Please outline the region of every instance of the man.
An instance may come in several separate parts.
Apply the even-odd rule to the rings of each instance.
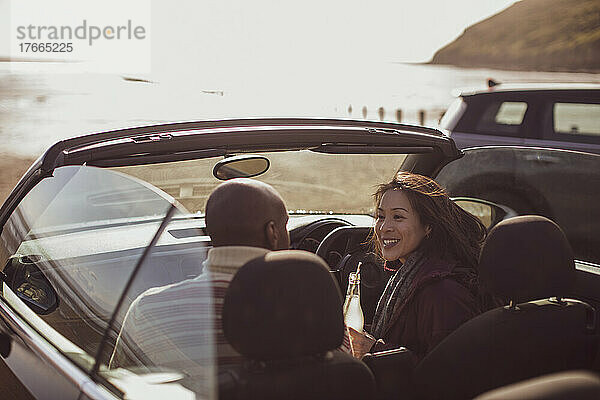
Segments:
[[[207,367],[217,364],[220,369],[241,365],[243,358],[227,342],[222,332],[221,312],[225,294],[231,280],[239,268],[252,259],[260,257],[273,250],[287,249],[290,243],[287,228],[288,215],[282,198],[270,185],[249,179],[235,179],[224,183],[217,187],[209,197],[205,209],[206,228],[211,238],[213,248],[209,250],[202,273],[198,277],[171,285],[150,289],[140,295],[129,308],[109,363],[109,368],[124,367],[134,367],[151,370],[156,366],[165,367],[184,372],[198,383],[204,378],[209,379],[212,372]],[[346,333],[341,349],[350,353],[350,342]]]

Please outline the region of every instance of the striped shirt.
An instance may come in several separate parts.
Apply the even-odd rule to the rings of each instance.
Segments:
[[[191,376],[197,376],[199,370],[206,373],[206,367],[217,365],[222,368],[240,365],[244,359],[226,340],[222,328],[221,313],[226,292],[231,280],[239,268],[249,261],[264,255],[269,251],[261,248],[241,246],[227,246],[210,249],[202,272],[198,277],[175,284],[149,289],[135,299],[128,310],[109,363],[109,368],[124,367],[146,367],[159,366],[177,370]],[[350,353],[350,342],[346,329],[341,350]]]

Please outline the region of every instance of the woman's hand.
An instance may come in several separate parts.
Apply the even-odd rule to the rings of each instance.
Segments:
[[[363,357],[372,347],[376,341],[376,339],[370,335],[366,333],[358,331],[350,327],[348,327],[349,334],[353,356],[359,359]]]

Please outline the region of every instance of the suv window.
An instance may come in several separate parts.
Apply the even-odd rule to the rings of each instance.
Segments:
[[[524,115],[527,109],[527,104],[523,102],[503,102],[500,107],[495,117],[495,123],[505,125],[519,125],[523,122]]]
[[[553,108],[553,128],[555,133],[573,135],[600,135],[600,104],[570,103],[560,103],[556,102]]]
[[[486,132],[510,136],[518,136],[528,105],[526,102],[507,101],[497,101],[489,104],[484,110],[476,126],[476,131]]]

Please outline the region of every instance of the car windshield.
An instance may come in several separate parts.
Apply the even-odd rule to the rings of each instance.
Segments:
[[[290,214],[326,213],[339,214],[372,214],[373,210],[372,194],[376,185],[388,181],[400,167],[407,154],[327,154],[306,150],[259,153],[269,159],[270,167],[267,172],[255,178],[270,184],[283,196]],[[205,159],[139,166],[118,167],[113,170],[144,180],[175,198],[190,212],[203,214],[206,200],[211,191],[221,182],[212,175],[213,167],[222,157],[214,157]]]

